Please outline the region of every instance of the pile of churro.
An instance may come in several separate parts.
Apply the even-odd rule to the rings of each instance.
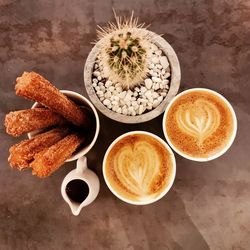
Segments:
[[[47,80],[40,75],[34,72],[24,72],[21,77],[17,77],[15,87],[16,95],[21,96],[25,98],[39,103],[40,106],[36,108],[11,112],[5,116],[5,122],[6,132],[11,135],[16,137],[34,131],[44,131],[29,139],[24,140],[12,146],[9,151],[10,155],[8,159],[11,167],[21,170],[31,168],[32,174],[42,178],[50,175],[56,170],[61,167],[66,160],[71,157],[74,152],[86,141],[86,134],[91,125],[91,120],[88,110],[80,107],[61,92]]]

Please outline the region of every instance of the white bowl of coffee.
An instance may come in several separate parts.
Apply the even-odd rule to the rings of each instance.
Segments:
[[[120,199],[128,203],[136,205],[144,205],[152,203],[162,198],[170,189],[174,181],[176,172],[176,164],[174,154],[166,142],[157,136],[151,133],[143,131],[134,131],[123,134],[115,140],[114,140],[107,150],[103,162],[103,173],[105,181],[112,193]]]
[[[185,158],[196,161],[207,161],[212,160],[224,154],[230,147],[235,139],[237,128],[237,121],[235,113],[231,105],[223,96],[216,92],[209,89],[201,88],[195,88],[184,91],[176,96],[170,103],[164,114],[163,121],[163,129],[166,140],[173,150]]]

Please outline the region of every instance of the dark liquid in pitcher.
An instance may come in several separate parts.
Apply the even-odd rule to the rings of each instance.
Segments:
[[[83,180],[77,179],[69,182],[66,187],[66,193],[70,199],[71,200],[74,202],[81,203],[86,199],[89,193],[89,188],[87,184]]]

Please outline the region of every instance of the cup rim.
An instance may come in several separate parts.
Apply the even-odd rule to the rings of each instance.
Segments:
[[[95,143],[98,137],[100,129],[100,122],[98,114],[94,106],[87,98],[80,94],[76,92],[68,90],[60,90],[60,92],[61,92],[70,98],[70,96],[72,96],[74,97],[85,104],[85,105],[87,104],[91,109],[94,114],[96,122],[96,127],[95,134],[90,144],[85,147],[68,159],[64,162],[68,162],[76,160],[85,155],[91,150]],[[29,139],[30,139],[34,136],[33,131],[28,133],[27,134]],[[32,105],[32,109],[36,107],[40,104],[37,102],[36,102]]]
[[[131,131],[123,134],[116,138],[109,146],[105,153],[103,160],[102,167],[102,171],[105,182],[109,189],[116,197],[125,202],[134,205],[147,205],[155,202],[159,200],[165,196],[169,191],[173,185],[175,179],[176,173],[176,163],[175,156],[172,150],[169,146],[163,139],[156,135],[152,133],[146,131],[138,130],[134,130],[136,131]],[[173,165],[172,167],[173,169],[171,177],[169,178],[169,182],[160,194],[156,197],[150,200],[142,202],[143,201],[133,201],[129,199],[127,199],[118,194],[110,184],[107,178],[105,171],[106,160],[109,153],[115,144],[123,138],[130,135],[134,135],[135,134],[141,134],[148,135],[154,138],[162,144],[165,148],[171,155],[171,157]]]
[[[217,92],[213,90],[206,88],[191,88],[180,93],[173,98],[167,107],[164,113],[162,121],[162,126],[165,138],[167,142],[174,151],[181,156],[189,160],[200,162],[205,162],[213,160],[221,156],[226,153],[226,151],[230,148],[233,143],[236,136],[237,130],[237,120],[235,112],[231,104],[230,103],[224,96]],[[198,157],[193,157],[180,151],[177,147],[175,147],[169,138],[167,133],[165,124],[168,112],[170,108],[177,99],[181,96],[185,94],[194,91],[200,91],[209,92],[215,95],[221,99],[226,105],[229,109],[231,113],[233,118],[234,128],[230,139],[225,147],[221,150],[215,154],[209,157],[204,158]]]

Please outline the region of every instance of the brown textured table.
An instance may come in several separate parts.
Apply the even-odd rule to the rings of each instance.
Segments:
[[[181,90],[193,87],[207,87],[222,93],[234,106],[238,119],[239,127],[235,142],[229,151],[219,159],[205,163],[192,162],[177,156],[177,177],[171,191],[160,201],[151,205],[138,207],[126,204],[114,197],[105,185],[101,172],[101,164],[105,150],[113,139],[125,132],[136,129],[147,130],[163,137],[161,126],[162,116],[147,123],[135,125],[126,125],[115,122],[101,115],[101,130],[99,138],[95,146],[88,156],[89,167],[99,175],[101,182],[101,191],[96,201],[84,209],[78,218],[71,215],[69,208],[60,195],[60,184],[65,175],[74,167],[74,163],[68,163],[51,177],[40,181],[28,171],[22,173],[10,169],[7,160],[9,146],[18,141],[6,135],[1,124],[0,145],[1,160],[0,167],[0,249],[95,249],[154,249],[188,249],[192,250],[215,249],[223,249],[246,250],[250,249],[250,162],[248,157],[250,150],[249,130],[250,114],[249,96],[250,88],[250,1],[224,0],[198,0],[194,1],[174,0],[141,0],[113,1],[96,0],[90,1],[36,0],[0,0],[0,115],[2,121],[7,111],[29,107],[31,103],[14,95],[14,79],[25,70],[34,70],[45,76],[61,89],[69,89],[86,95],[83,82],[83,69],[85,60],[95,38],[95,28],[97,24],[102,25],[113,18],[111,8],[114,7],[118,13],[128,15],[132,9],[142,22],[151,23],[150,30],[163,35],[175,49],[180,61],[182,72]]]

